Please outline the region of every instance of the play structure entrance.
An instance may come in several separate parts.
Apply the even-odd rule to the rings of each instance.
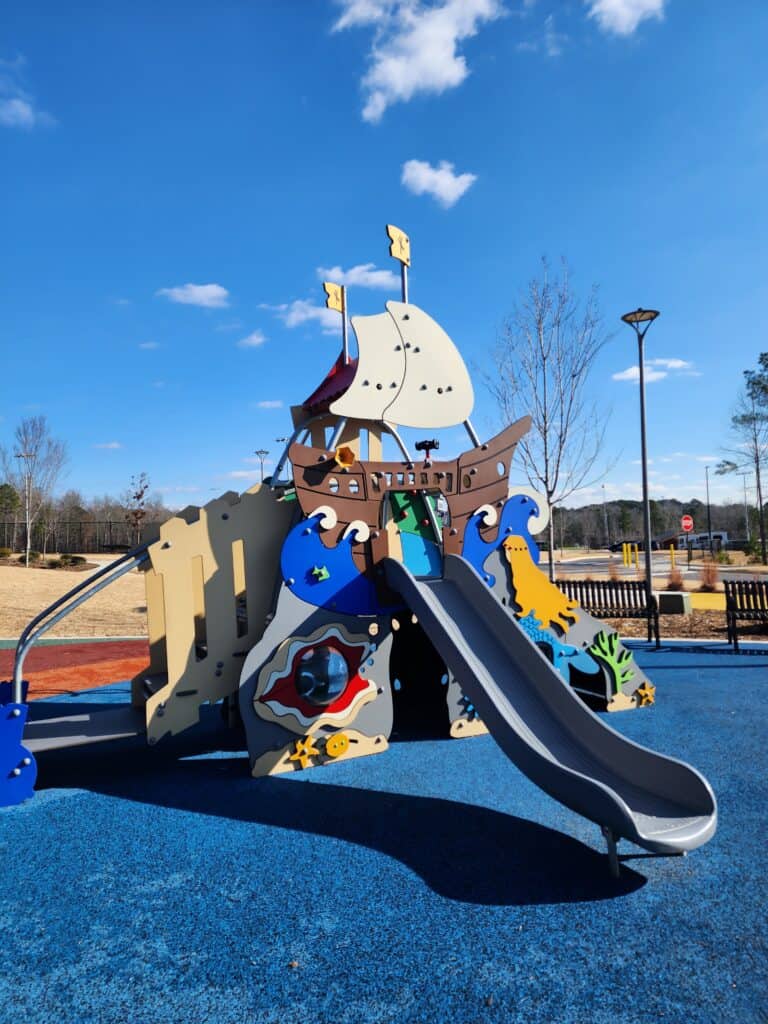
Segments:
[[[382,500],[382,527],[392,535],[394,549],[398,547],[402,561],[416,577],[438,577],[442,574],[443,551],[443,530],[450,525],[450,516],[447,501],[440,491],[422,491],[410,490],[390,490]]]

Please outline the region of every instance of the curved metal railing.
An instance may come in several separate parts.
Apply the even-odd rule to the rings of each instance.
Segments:
[[[24,660],[31,647],[51,628],[73,611],[111,583],[148,560],[149,542],[138,546],[96,572],[69,591],[46,608],[30,621],[21,634],[16,648],[12,681],[12,702],[22,703],[22,681]]]

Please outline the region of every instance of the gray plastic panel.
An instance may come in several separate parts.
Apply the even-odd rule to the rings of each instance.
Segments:
[[[23,745],[34,754],[49,750],[73,747],[145,735],[146,728],[144,711],[127,705],[86,712],[78,712],[68,715],[28,722],[24,734]]]
[[[388,558],[385,562],[387,581],[409,604],[504,752],[529,778],[557,800],[620,837],[624,837],[655,853],[675,853],[701,846],[715,833],[717,821],[716,799],[707,781],[691,766],[630,742],[601,721],[567,685],[471,566],[460,557],[446,556],[443,580],[416,580],[403,565]]]

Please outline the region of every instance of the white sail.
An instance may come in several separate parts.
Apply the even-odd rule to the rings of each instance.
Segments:
[[[352,318],[352,324],[358,343],[359,357],[355,376],[347,391],[330,405],[331,413],[349,418],[382,420],[408,427],[441,428],[461,423],[471,415],[474,399],[473,388],[464,362],[451,339],[433,319],[416,305],[389,301],[386,314]]]

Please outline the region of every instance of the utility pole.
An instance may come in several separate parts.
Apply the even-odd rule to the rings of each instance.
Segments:
[[[710,556],[713,556],[713,543],[711,517],[711,511],[709,485],[709,465],[705,465],[706,485],[707,522],[708,532],[708,545]]]
[[[25,528],[26,526],[25,539],[25,566],[29,568],[29,559],[31,547],[31,526],[30,522],[31,514],[31,488],[32,474],[29,464],[32,454],[28,452],[16,452],[15,457],[19,459],[23,459],[25,467],[24,474]]]

